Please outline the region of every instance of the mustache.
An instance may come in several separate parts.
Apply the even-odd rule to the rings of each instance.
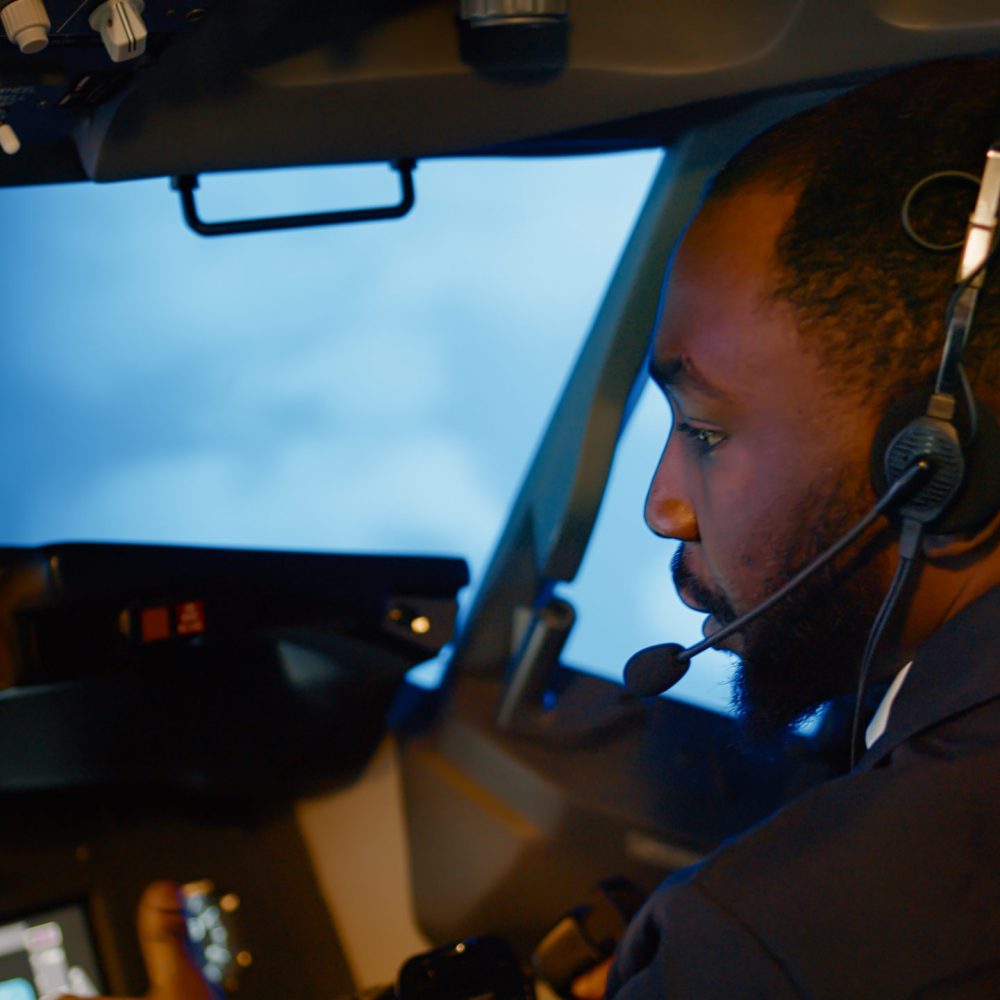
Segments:
[[[671,572],[674,585],[678,592],[683,591],[690,595],[697,605],[711,614],[720,624],[727,624],[738,617],[736,611],[725,596],[702,583],[689,569],[684,561],[684,547],[682,542],[676,549],[671,561]]]

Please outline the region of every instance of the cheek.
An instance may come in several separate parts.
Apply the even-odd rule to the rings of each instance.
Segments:
[[[774,578],[784,566],[790,546],[794,543],[793,513],[801,504],[801,483],[805,481],[800,471],[790,469],[787,462],[769,462],[758,453],[753,460],[737,454],[733,451],[727,477],[702,476],[700,526],[705,570],[736,606],[744,610],[764,597],[768,580]]]
[[[702,546],[706,567],[716,583],[736,605],[755,600],[764,581],[772,574],[780,558],[778,554],[782,547],[777,524],[771,520],[769,508],[759,508],[755,498],[748,498],[733,504],[732,514],[716,517],[702,529]]]

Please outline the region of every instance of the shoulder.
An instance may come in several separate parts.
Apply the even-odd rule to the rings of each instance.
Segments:
[[[678,976],[702,978],[702,987],[675,991],[677,996],[721,997],[731,995],[726,977],[742,976],[741,996],[912,996],[927,986],[1000,961],[1000,940],[993,929],[1000,906],[1000,813],[995,802],[1000,752],[1000,712],[981,705],[981,713],[992,717],[975,731],[992,732],[992,738],[964,743],[962,752],[944,756],[910,747],[883,766],[849,775],[812,790],[757,827],[720,848],[699,865],[668,880],[653,896],[623,944],[617,982],[640,974],[668,983]]]

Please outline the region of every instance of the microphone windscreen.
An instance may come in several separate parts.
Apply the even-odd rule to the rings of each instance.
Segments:
[[[665,643],[641,649],[629,659],[624,670],[624,683],[629,691],[640,696],[647,697],[659,694],[676,684],[688,670],[690,660],[680,660],[678,656],[686,650],[678,643]]]

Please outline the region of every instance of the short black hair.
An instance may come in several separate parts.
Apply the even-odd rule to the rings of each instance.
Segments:
[[[900,219],[902,203],[915,184],[937,171],[954,170],[981,176],[987,149],[1000,132],[1000,57],[975,57],[927,63],[892,72],[773,127],[736,154],[711,185],[708,198],[726,197],[749,185],[800,192],[797,203],[776,242],[777,295],[795,308],[802,337],[846,387],[879,406],[930,383],[943,347],[945,310],[954,284],[960,251],[939,254],[922,248],[907,236]],[[1000,266],[996,263],[981,297],[965,363],[977,395],[994,409],[1000,406]],[[913,203],[915,227],[933,243],[961,241],[977,189],[969,182],[944,180],[928,185]]]

